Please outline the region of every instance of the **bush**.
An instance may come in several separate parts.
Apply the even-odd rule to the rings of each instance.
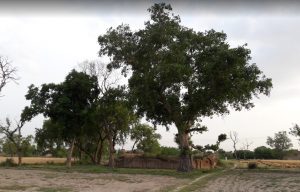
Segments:
[[[179,156],[180,154],[180,150],[178,148],[172,147],[168,147],[162,146],[161,148],[160,155],[163,156]]]
[[[13,167],[18,165],[14,162],[14,160],[13,159],[9,158],[8,157],[5,161],[0,163],[0,166],[7,167]]]
[[[257,163],[255,162],[249,162],[248,165],[248,169],[256,169],[257,167]]]

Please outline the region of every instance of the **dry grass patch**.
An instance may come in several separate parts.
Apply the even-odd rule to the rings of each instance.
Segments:
[[[248,163],[253,162],[257,163],[259,169],[260,168],[300,168],[300,160],[240,160],[238,166],[240,168],[246,168],[248,164]]]
[[[67,158],[62,158],[46,157],[23,157],[22,159],[22,163],[25,164],[61,164],[65,163],[66,159]],[[15,163],[18,162],[18,158],[16,157],[0,157],[0,163],[6,161],[6,159],[13,159],[13,160]]]

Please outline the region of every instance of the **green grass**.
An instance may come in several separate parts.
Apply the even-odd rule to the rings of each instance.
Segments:
[[[112,169],[108,167],[103,166],[89,165],[75,165],[70,168],[68,168],[64,165],[49,165],[44,164],[46,165],[26,165],[21,167],[13,168],[14,169],[27,169],[44,170],[48,170],[62,172],[69,172],[90,173],[106,173],[127,174],[139,174],[152,175],[169,176],[177,178],[182,178],[193,179],[203,175],[203,174],[213,172],[218,170],[220,169],[210,170],[193,170],[192,172],[186,173],[182,173],[175,170],[167,169],[148,169],[126,168],[116,168]]]
[[[36,191],[41,192],[69,192],[74,191],[68,188],[57,188],[47,187],[43,187],[41,188],[40,188]]]
[[[217,170],[215,171],[211,174],[203,178],[202,178],[198,181],[188,185],[184,187],[179,191],[181,192],[189,192],[198,190],[204,186],[209,180],[214,179],[220,176],[225,173],[221,170]]]
[[[15,185],[12,185],[8,186],[0,186],[0,190],[11,191],[23,191],[29,188],[31,188],[34,186],[29,186]]]

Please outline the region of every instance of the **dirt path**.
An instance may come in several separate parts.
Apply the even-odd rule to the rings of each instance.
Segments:
[[[205,192],[296,192],[300,191],[300,172],[288,172],[283,170],[279,172],[270,171],[262,170],[231,170],[217,177],[210,180],[200,188],[194,191]]]
[[[66,173],[49,171],[27,170],[4,169],[0,169],[0,192],[8,191],[43,192],[49,191],[58,192],[72,192],[70,191],[79,192],[106,192],[115,191],[113,192],[124,191],[129,192],[156,191],[165,190],[174,186],[181,185],[187,181],[183,179],[178,179],[171,177],[163,176],[141,175],[115,174],[99,174],[77,173]]]
[[[178,192],[189,186],[195,184],[193,183],[201,182],[199,181],[210,176],[214,175],[216,173],[212,172],[214,173],[206,174],[204,175],[199,177],[188,183],[184,185],[179,186],[172,191],[173,192]],[[237,166],[237,164],[234,164],[233,167],[232,167],[228,169],[224,169],[222,172],[224,172],[235,169]]]

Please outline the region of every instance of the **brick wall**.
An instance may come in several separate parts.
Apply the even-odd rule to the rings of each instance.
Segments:
[[[139,155],[124,155],[117,159],[116,160],[116,167],[131,168],[139,168],[160,169],[177,169],[179,165],[179,159],[177,158],[166,158],[150,157],[146,157]],[[198,169],[210,169],[215,168],[217,163],[217,159],[215,156],[211,155],[202,159],[193,159],[193,168]]]

